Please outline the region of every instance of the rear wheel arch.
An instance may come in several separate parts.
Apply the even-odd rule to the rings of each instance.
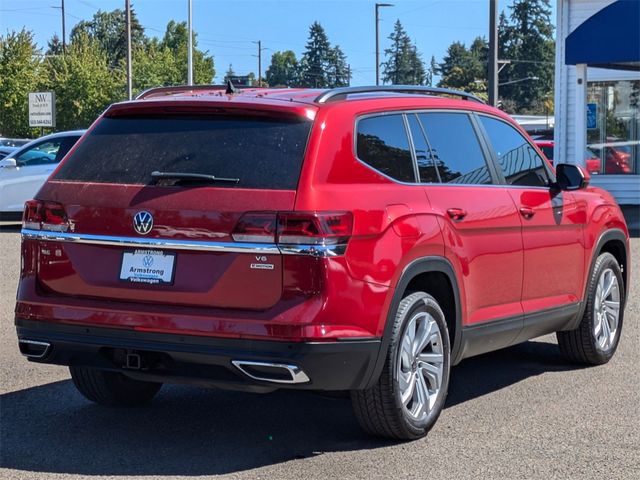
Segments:
[[[462,327],[462,315],[459,285],[453,265],[445,257],[435,256],[417,258],[405,267],[394,290],[392,299],[387,310],[381,345],[373,372],[365,388],[372,386],[377,380],[382,370],[389,346],[395,315],[399,305],[409,291],[424,291],[434,297],[440,305],[445,315],[449,331],[451,350],[451,362],[453,366],[459,361]],[[446,281],[446,285],[442,285],[441,281]]]

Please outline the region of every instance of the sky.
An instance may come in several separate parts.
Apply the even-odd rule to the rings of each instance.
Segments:
[[[254,42],[261,39],[263,50],[263,75],[268,67],[272,53],[281,50],[293,50],[299,59],[307,41],[310,25],[318,20],[324,28],[332,45],[339,45],[345,53],[353,75],[351,85],[375,85],[375,43],[374,0],[304,0],[286,1],[266,0],[258,1],[236,0],[192,0],[193,27],[197,35],[198,48],[208,51],[214,58],[216,73],[215,83],[219,83],[231,63],[236,74],[257,73],[257,46]],[[469,45],[476,36],[488,36],[489,0],[385,0],[385,3],[394,3],[393,7],[380,8],[380,39],[381,61],[389,44],[388,37],[396,20],[400,20],[427,65],[432,55],[440,62],[453,41],[461,41]],[[33,32],[37,44],[42,48],[55,33],[61,37],[61,0],[0,0],[0,34],[25,28]],[[132,0],[132,5],[147,35],[162,37],[169,20],[187,21],[187,0]],[[90,19],[98,9],[109,11],[124,7],[125,0],[65,0],[67,38],[73,26],[81,20]],[[508,11],[514,0],[498,0],[499,9]],[[552,21],[555,25],[555,1],[552,1]]]

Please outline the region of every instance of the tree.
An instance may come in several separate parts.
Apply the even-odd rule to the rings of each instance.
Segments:
[[[88,21],[81,21],[72,28],[71,33],[71,43],[73,43],[77,37],[83,34],[96,41],[100,47],[107,55],[110,68],[117,68],[122,62],[126,60],[127,46],[126,15],[124,10],[118,9],[109,12],[100,10]],[[135,13],[132,8],[131,13],[131,27],[132,49],[140,48],[143,44],[145,39],[144,29],[139,22]]]
[[[278,51],[274,52],[271,58],[271,63],[266,72],[266,81],[268,85],[273,87],[282,86],[290,87],[295,86],[299,83],[299,65],[294,52],[290,50]]]
[[[406,84],[414,84],[421,85],[425,83],[426,77],[424,66],[417,48],[412,42],[399,20],[397,20],[394,26],[394,30],[388,38],[391,40],[391,46],[385,50],[386,61],[382,63],[383,69],[383,82],[399,85]]]
[[[225,74],[224,81],[225,83],[231,77],[237,76],[236,75],[236,74],[231,63],[230,62],[229,67]]]
[[[161,46],[158,40],[154,38],[145,42],[145,45],[139,47],[132,52],[133,59],[132,66],[133,88],[135,94],[153,87],[180,84],[183,73],[178,68],[173,52],[167,46]]]
[[[553,26],[550,19],[551,11],[549,0],[515,0],[510,8],[511,12],[508,21],[506,15],[502,15],[500,19],[501,44],[500,49],[501,58],[512,62],[503,69],[500,75],[502,82],[524,79],[528,80],[500,87],[500,98],[512,101],[518,113],[545,113],[544,99],[553,92],[555,48],[553,36]]]
[[[325,88],[329,87],[330,83],[328,76],[328,72],[331,56],[331,47],[327,36],[324,29],[318,22],[314,22],[310,28],[309,36],[301,62],[301,77],[300,82],[303,87]]]
[[[438,72],[441,76],[438,86],[440,87],[461,90],[473,93],[482,98],[487,99],[487,72],[488,46],[486,39],[483,37],[477,37],[468,49],[463,42],[454,42],[447,48],[447,53],[438,67]]]
[[[331,49],[329,53],[327,74],[328,82],[330,88],[343,87],[349,86],[351,77],[350,69],[347,63],[346,56],[337,44],[335,47]]]
[[[0,35],[0,133],[5,136],[30,137],[33,133],[28,124],[28,93],[38,91],[42,76],[40,52],[33,40],[33,33],[24,29],[18,32],[11,32],[4,36]]]
[[[166,31],[162,40],[159,44],[160,48],[168,48],[173,54],[176,68],[180,73],[178,79],[171,80],[177,80],[174,84],[187,84],[187,67],[188,39],[187,26],[186,22],[176,22],[172,20],[167,25]],[[202,51],[197,48],[197,36],[194,31],[193,38],[193,78],[195,84],[210,84],[215,76],[214,62],[213,57],[208,55],[208,51]]]
[[[108,55],[101,47],[99,42],[85,33],[78,33],[68,47],[66,55],[48,57],[44,63],[46,88],[55,92],[57,109],[56,114],[57,123],[56,128],[60,130],[67,130],[88,127],[109,104],[121,100],[125,97],[125,82],[123,71],[119,69],[114,70],[110,68]]]
[[[430,86],[434,86],[435,77],[438,72],[438,65],[435,59],[435,56],[432,55],[429,65],[429,67],[426,72],[425,79],[425,85]]]

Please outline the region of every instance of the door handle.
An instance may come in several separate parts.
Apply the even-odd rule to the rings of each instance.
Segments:
[[[524,218],[528,219],[532,218],[535,214],[535,210],[533,208],[529,207],[520,207],[519,211]]]
[[[448,208],[447,213],[451,219],[456,220],[458,221],[463,219],[467,214],[467,213],[464,209],[458,208]]]

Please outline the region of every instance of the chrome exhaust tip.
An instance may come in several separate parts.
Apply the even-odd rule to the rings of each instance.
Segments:
[[[285,384],[298,384],[311,381],[304,371],[297,366],[293,365],[264,362],[247,361],[239,360],[233,360],[230,362],[245,375],[253,379],[267,382]]]
[[[18,339],[20,353],[24,356],[29,358],[40,359],[44,357],[48,354],[51,347],[51,344],[48,342],[24,339]]]

